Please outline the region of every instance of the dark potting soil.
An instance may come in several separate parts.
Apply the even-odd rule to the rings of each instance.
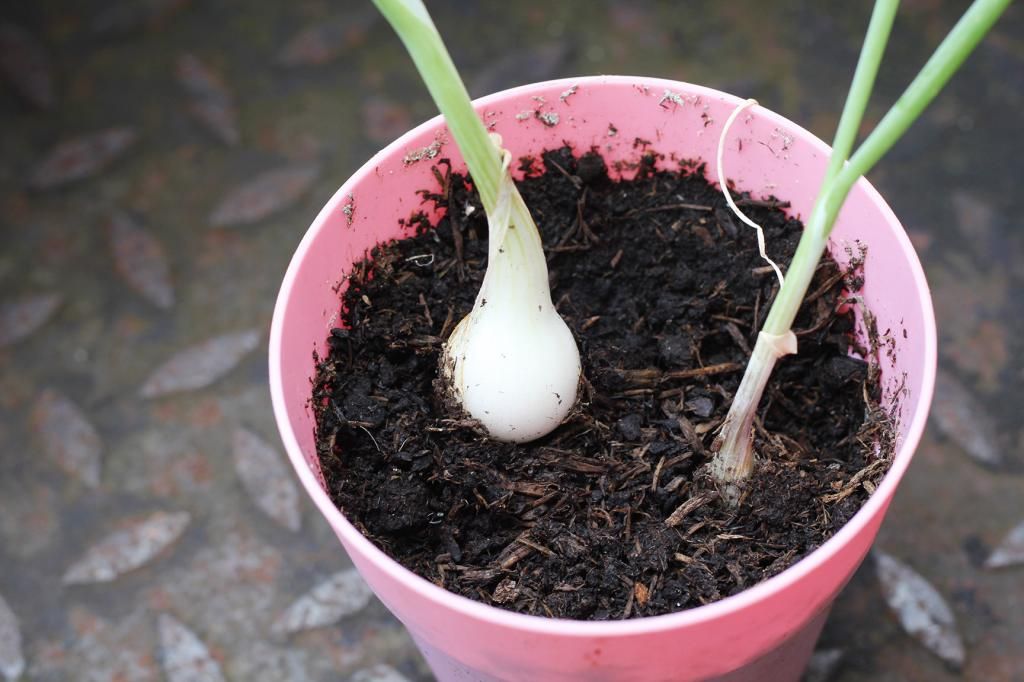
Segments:
[[[890,421],[878,406],[877,371],[849,355],[854,315],[841,304],[859,286],[857,273],[841,273],[832,261],[822,264],[795,325],[800,353],[781,360],[765,392],[756,429],[757,472],[736,509],[726,505],[700,471],[778,285],[774,274],[758,255],[754,231],[733,221],[720,193],[694,164],[681,164],[679,172],[656,171],[650,153],[632,181],[612,182],[601,157],[592,152],[577,158],[568,148],[548,152],[519,186],[546,244],[553,300],[580,343],[585,379],[580,404],[563,426],[541,440],[522,445],[490,442],[443,406],[434,389],[441,343],[471,307],[485,271],[487,224],[477,196],[443,161],[434,171],[441,188],[423,197],[446,211],[434,230],[420,214],[408,223],[417,236],[378,247],[352,270],[341,303],[344,328],[332,331],[329,357],[319,361],[314,389],[319,455],[332,500],[363,533],[396,560],[440,587],[485,603],[525,613],[577,619],[612,619],[662,614],[713,602],[775,575],[823,543],[858,510],[890,465]],[[788,264],[803,226],[778,203],[739,197],[741,208],[764,227],[770,256]]]

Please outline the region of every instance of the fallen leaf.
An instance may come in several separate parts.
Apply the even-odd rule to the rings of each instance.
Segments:
[[[137,134],[133,129],[125,127],[114,127],[91,133],[61,142],[48,153],[30,172],[29,187],[40,190],[54,188],[92,177],[109,165],[126,151],[137,140]]]
[[[950,196],[959,231],[964,239],[960,241],[986,262],[1000,253],[1003,243],[999,236],[998,228],[995,222],[996,212],[991,202],[963,190],[956,190]]]
[[[106,5],[104,9],[93,19],[91,27],[94,33],[101,36],[124,35],[145,28],[151,28],[160,25],[176,12],[188,5],[191,0],[120,0]]]
[[[142,520],[134,523],[123,529],[110,534],[91,548],[64,573],[63,580],[64,585],[108,582],[147,563],[179,538],[191,520],[190,514],[186,512],[157,512]]]
[[[888,605],[896,615],[903,629],[941,659],[959,669],[965,662],[965,649],[957,629],[954,614],[942,595],[924,578],[904,563],[887,554],[876,550],[873,554],[883,595]]]
[[[36,294],[0,305],[0,347],[8,346],[27,337],[43,325],[53,314],[57,309],[62,301],[62,297],[57,294]]]
[[[375,11],[348,11],[345,16],[331,19],[304,29],[290,39],[279,52],[277,58],[278,63],[287,66],[317,65],[326,63],[336,58],[349,49],[358,45],[363,41],[368,30],[379,18],[379,13]]]
[[[1007,327],[1005,319],[988,319],[979,321],[972,331],[961,335],[945,344],[943,355],[953,361],[959,369],[968,375],[977,377],[977,385],[980,390],[990,393],[998,391],[1002,384],[1002,380],[1015,357],[1011,348],[1013,334]]]
[[[22,640],[20,628],[17,618],[1,594],[0,597],[0,672],[7,681],[19,680],[25,669],[25,662],[22,650]]]
[[[177,77],[179,82],[190,96],[189,112],[225,144],[232,145],[237,144],[240,138],[237,122],[238,115],[234,100],[220,77],[212,71],[192,54],[184,54],[179,57],[177,64]]]
[[[282,635],[334,624],[346,616],[356,613],[366,606],[372,599],[372,591],[355,569],[346,569],[335,574],[293,603],[273,624],[272,630],[275,634]]]
[[[508,52],[479,71],[473,80],[469,90],[474,97],[492,93],[518,85],[546,80],[555,76],[569,55],[569,46],[562,41]]]
[[[401,104],[375,97],[365,97],[362,102],[362,109],[364,129],[369,137],[378,142],[384,143],[392,141],[403,134],[411,128],[411,115],[408,108]]]
[[[929,269],[929,280],[932,287],[936,316],[941,322],[939,348],[943,367],[956,366],[962,375],[978,379],[973,388],[991,393],[998,389],[1013,356],[1004,348],[1007,338],[1012,338],[1006,327],[1006,321],[1012,319],[1010,311],[1014,305],[1012,275],[1000,262],[990,259],[980,268],[963,248],[948,256],[945,263],[938,263]]]
[[[998,466],[1004,463],[1003,454],[999,446],[995,424],[988,412],[967,389],[948,373],[938,370],[934,398],[931,412],[935,425],[948,437],[958,444],[975,461],[988,466]]]
[[[161,614],[158,621],[162,667],[168,682],[220,682],[224,680],[219,664],[212,658],[206,645],[189,629],[175,618],[167,614]]]
[[[294,165],[266,172],[230,191],[210,214],[210,223],[216,227],[255,223],[271,214],[284,209],[299,199],[313,184],[319,176],[319,167],[315,165]]]
[[[51,547],[60,529],[60,514],[63,510],[53,490],[47,485],[41,484],[45,477],[29,475],[28,481],[16,475],[0,476],[0,500],[3,500],[0,516],[0,543],[11,556],[24,560],[32,558]]]
[[[65,601],[66,613],[62,619],[66,625],[53,639],[39,642],[32,657],[30,672],[33,680],[72,680],[76,682],[158,682],[161,678],[156,659],[152,652],[152,614],[143,606],[130,604],[122,598],[119,602],[129,613],[119,620],[112,622],[85,607]]]
[[[154,371],[145,382],[140,390],[140,396],[147,398],[153,398],[177,392],[199,389],[210,385],[230,372],[241,360],[247,354],[259,346],[261,334],[255,330],[247,330],[218,336],[178,352]]]
[[[350,682],[408,682],[408,678],[391,666],[386,664],[378,664],[371,667],[362,669],[355,672],[350,678]]]
[[[201,631],[211,646],[214,640],[230,649],[231,670],[224,670],[233,679],[292,680],[287,676],[244,676],[238,667],[242,641],[252,643],[267,636],[270,623],[278,614],[282,588],[295,565],[285,561],[279,549],[262,541],[249,524],[233,523],[218,529],[215,523],[203,531],[209,536],[181,561],[170,562],[160,570],[161,578],[150,582],[138,599],[152,604],[161,611],[170,611],[188,619],[188,623]]]
[[[204,448],[200,447],[196,436],[207,427],[196,427],[180,419],[171,419],[167,425],[154,425],[137,433],[137,437],[121,441],[121,450],[134,453],[112,471],[107,485],[122,493],[182,501],[188,499],[199,499],[211,494],[216,486],[214,465]],[[205,399],[198,401],[190,401],[190,405],[198,407],[210,401]]]
[[[32,423],[41,440],[46,455],[56,462],[63,471],[79,479],[88,486],[94,488],[99,487],[101,475],[101,456],[103,445],[98,432],[80,408],[67,398],[55,391],[47,389],[43,392],[35,403],[32,415]]]
[[[609,14],[610,22],[616,31],[631,35],[635,35],[650,32],[656,22],[651,15],[650,9],[628,4],[624,5],[615,5],[610,8]]]
[[[299,531],[301,519],[298,490],[281,454],[254,433],[244,429],[236,429],[233,439],[233,452],[236,471],[246,491],[260,509],[279,524],[292,531]]]
[[[985,567],[991,569],[1020,565],[1024,565],[1024,521],[1010,531],[985,562]]]
[[[340,669],[351,667],[355,661],[338,660],[322,649],[315,650],[311,647],[295,646],[261,641],[254,636],[238,642],[233,646],[231,671],[234,679],[243,682],[277,681],[312,682],[319,680],[346,680],[346,676],[338,674]],[[359,647],[360,657],[363,651]]]
[[[174,305],[174,293],[169,270],[162,244],[158,240],[126,214],[118,212],[111,216],[108,225],[109,238],[114,257],[116,269],[129,286],[158,308],[167,309]]]
[[[50,59],[46,51],[33,35],[22,27],[4,22],[0,27],[0,71],[17,92],[21,96],[36,108],[44,110],[49,109],[54,105],[55,99]]]
[[[829,682],[833,677],[837,671],[845,653],[842,649],[831,648],[818,650],[812,654],[803,678],[803,682]]]

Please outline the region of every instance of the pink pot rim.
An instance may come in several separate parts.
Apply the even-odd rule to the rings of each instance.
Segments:
[[[275,306],[269,341],[269,362],[271,395],[275,416],[289,459],[318,509],[351,546],[377,564],[388,576],[438,605],[496,625],[542,634],[584,637],[623,637],[695,626],[739,611],[799,581],[820,566],[826,558],[866,529],[868,522],[891,499],[910,462],[925,427],[934,389],[937,358],[937,345],[934,312],[930,294],[919,298],[925,325],[925,371],[916,410],[911,416],[906,438],[899,445],[889,472],[864,506],[828,541],[785,571],[739,593],[710,604],[675,613],[622,621],[582,621],[539,617],[503,610],[448,592],[404,568],[371,543],[341,513],[320,486],[301,450],[286,411],[281,367],[282,321],[299,267],[322,221],[346,200],[349,184],[393,154],[404,155],[409,140],[442,122],[439,115],[414,128],[374,155],[337,191],[310,226],[290,261]],[[516,87],[473,100],[478,111],[505,97],[526,94],[538,88],[560,88],[642,84],[671,90],[683,85],[710,97],[722,98],[739,105],[743,99],[714,89],[664,79],[634,76],[591,76],[553,80]],[[906,233],[901,228],[896,236],[910,257],[913,278],[920,292],[929,292],[924,271]],[[787,129],[797,129],[826,156],[831,148],[810,132],[772,111],[759,106],[759,114]],[[858,183],[891,224],[901,225],[891,208],[864,177]]]

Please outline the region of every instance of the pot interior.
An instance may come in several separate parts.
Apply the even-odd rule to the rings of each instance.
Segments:
[[[310,470],[324,485],[314,446],[314,418],[309,402],[314,353],[325,357],[328,331],[338,324],[339,289],[349,268],[377,243],[407,234],[400,222],[416,211],[431,211],[416,192],[437,187],[431,168],[441,157],[450,159],[456,171],[465,171],[464,163],[441,121],[436,119],[411,131],[374,157],[340,189],[315,220],[295,256],[281,291],[274,322],[276,347],[272,359],[272,378],[281,385],[278,408],[286,415],[281,431],[294,439]],[[517,157],[535,155],[567,142],[579,153],[593,149],[605,157],[612,177],[629,177],[648,148],[663,156],[658,165],[676,168],[680,161],[698,159],[710,178],[716,177],[715,155],[724,120],[741,101],[709,89],[642,79],[583,79],[512,90],[481,100],[478,108],[489,127],[502,135],[505,146]],[[901,443],[910,433],[914,415],[920,415],[928,375],[929,333],[934,334],[930,306],[916,257],[894,215],[863,179],[852,191],[830,241],[830,252],[841,265],[863,255],[865,284],[861,295],[875,319],[880,335],[878,357],[884,385],[883,404],[892,407]],[[757,198],[777,197],[791,202],[791,215],[808,216],[828,157],[828,147],[794,124],[757,106],[739,116],[729,133],[724,159],[728,179]],[[863,315],[857,310],[862,343],[868,341]],[[568,83],[578,86],[570,95]]]

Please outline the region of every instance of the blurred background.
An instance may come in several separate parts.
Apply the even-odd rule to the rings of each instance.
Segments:
[[[293,250],[317,212],[340,184],[378,149],[435,112],[399,43],[368,2],[315,0],[38,0],[4,3],[0,13],[0,574],[0,676],[7,680],[158,680],[195,668],[236,680],[428,680],[431,676],[402,629],[351,577],[347,558],[288,470],[271,415],[266,372],[267,332],[277,289]],[[849,682],[912,680],[1024,681],[1024,539],[992,556],[1024,516],[1023,341],[1024,244],[1020,113],[1024,100],[1024,6],[1010,9],[951,85],[870,177],[895,210],[919,251],[933,289],[940,330],[940,384],[929,428],[879,538],[878,547],[912,567],[950,608],[967,653],[963,663],[944,661],[901,629],[870,561],[858,572],[832,611],[810,679]],[[731,1],[434,2],[428,4],[474,96],[542,79],[606,73],[656,76],[700,83],[754,98],[827,140],[832,136],[870,11],[870,2]],[[865,126],[877,121],[968,4],[951,0],[906,0],[899,15]]]

